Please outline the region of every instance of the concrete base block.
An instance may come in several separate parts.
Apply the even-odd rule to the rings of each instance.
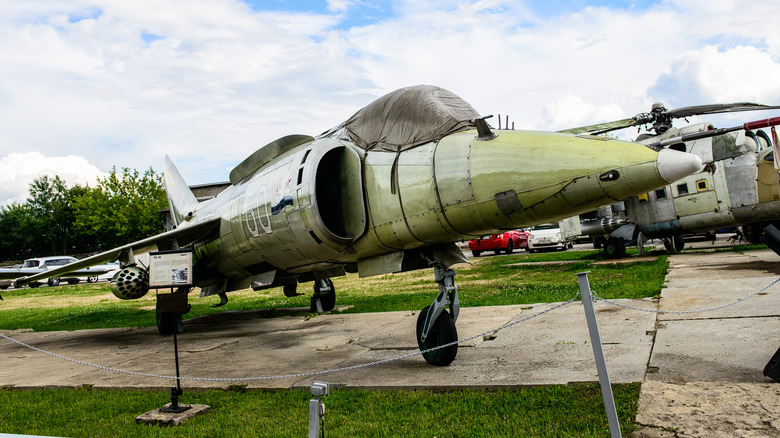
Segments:
[[[191,408],[181,413],[169,413],[163,412],[160,410],[171,406],[167,404],[162,407],[145,413],[136,417],[136,424],[155,424],[163,426],[177,426],[182,424],[192,417],[208,412],[211,408],[206,405],[200,405],[196,404],[190,405],[179,405],[182,406],[191,406]]]

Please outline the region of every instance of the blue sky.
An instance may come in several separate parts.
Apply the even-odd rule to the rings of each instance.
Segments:
[[[0,204],[25,201],[29,181],[43,174],[58,174],[70,183],[88,183],[114,166],[161,170],[165,154],[170,155],[189,184],[226,180],[229,170],[260,146],[293,132],[316,135],[339,123],[376,98],[394,89],[417,84],[435,84],[458,94],[483,114],[508,114],[518,129],[555,130],[628,117],[648,110],[653,102],[662,101],[670,108],[699,104],[749,101],[780,105],[780,3],[751,0],[666,0],[654,2],[598,1],[446,0],[347,0],[317,1],[268,0],[135,0],[127,3],[110,0],[4,0],[0,10]],[[707,118],[720,127],[779,114],[761,114]]]

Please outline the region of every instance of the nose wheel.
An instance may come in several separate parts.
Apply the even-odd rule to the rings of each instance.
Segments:
[[[423,353],[423,357],[430,365],[443,366],[449,365],[455,358],[457,354],[458,344],[454,343],[459,339],[455,325],[459,312],[459,301],[457,291],[457,287],[454,282],[455,271],[448,268],[437,259],[430,263],[434,266],[435,280],[439,285],[440,292],[433,304],[424,308],[418,316],[416,332],[418,344],[421,351],[437,347],[443,347],[436,350]],[[450,313],[445,309],[446,305],[450,307]]]
[[[420,350],[423,351],[443,345],[458,341],[457,332],[454,319],[445,309],[433,323],[424,341],[422,335],[424,325],[431,306],[427,306],[420,312],[417,322],[417,339]],[[458,343],[432,351],[423,353],[423,356],[428,364],[439,366],[445,366],[450,364],[456,357],[458,348]]]

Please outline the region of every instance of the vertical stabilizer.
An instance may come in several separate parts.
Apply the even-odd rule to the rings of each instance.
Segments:
[[[169,157],[166,155],[165,160],[164,179],[164,183],[171,215],[176,226],[179,226],[194,210],[197,206],[198,202],[194,195]]]

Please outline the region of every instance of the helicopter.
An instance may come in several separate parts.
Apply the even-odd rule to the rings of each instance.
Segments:
[[[633,127],[646,130],[633,141],[655,150],[671,149],[694,154],[702,158],[703,166],[697,172],[671,184],[581,216],[581,234],[593,237],[595,247],[603,246],[606,254],[611,257],[624,256],[626,244],[636,244],[641,247],[648,238],[660,238],[669,252],[680,252],[685,244],[683,233],[706,233],[714,238],[714,230],[741,226],[745,229],[762,230],[765,224],[780,218],[780,189],[775,153],[778,143],[774,127],[777,123],[777,118],[747,123],[737,127],[717,129],[710,123],[698,123],[679,128],[673,126],[674,119],[721,113],[780,109],[780,107],[746,102],[692,106],[669,110],[660,102],[652,105],[650,113],[641,113],[631,118],[565,130],[561,132],[603,135],[612,131]],[[771,136],[760,128],[771,128]],[[757,242],[761,236],[753,236]]]
[[[365,106],[344,122],[318,136],[295,134],[279,138],[258,149],[230,172],[230,186],[210,200],[199,203],[170,158],[165,157],[164,182],[175,229],[97,254],[57,270],[15,279],[16,286],[88,266],[118,259],[121,267],[111,281],[111,290],[119,299],[138,299],[155,286],[179,285],[173,293],[157,293],[157,323],[160,334],[178,334],[190,291],[198,286],[202,297],[217,295],[225,305],[228,292],[250,288],[254,290],[281,287],[285,296],[296,296],[298,283],[313,283],[312,310],[319,312],[334,309],[336,296],[333,278],[356,272],[361,277],[433,268],[440,293],[418,316],[415,336],[427,363],[443,366],[452,363],[457,353],[456,323],[460,308],[453,264],[468,262],[457,242],[577,215],[667,185],[700,169],[701,161],[697,156],[673,150],[654,151],[639,144],[593,136],[533,131],[494,131],[483,116],[458,96],[437,86],[421,85],[396,90]],[[156,250],[149,267],[138,264],[134,255]],[[156,270],[156,259],[163,261],[176,270]]]

